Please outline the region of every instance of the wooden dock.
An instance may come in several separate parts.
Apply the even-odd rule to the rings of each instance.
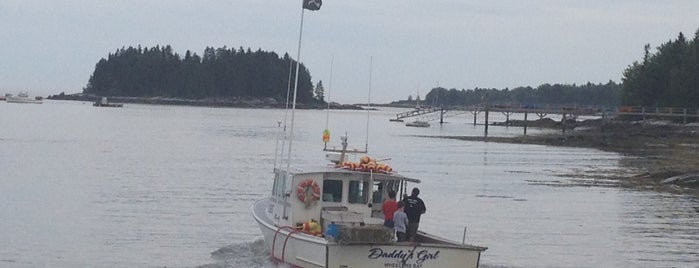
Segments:
[[[476,125],[477,121],[477,115],[483,111],[485,114],[485,132],[487,133],[489,122],[489,113],[494,112],[499,112],[506,116],[506,123],[512,114],[524,114],[524,133],[526,136],[527,123],[529,114],[534,114],[541,119],[545,118],[550,115],[561,115],[562,131],[566,132],[566,121],[577,118],[579,116],[598,116],[602,118],[616,118],[631,117],[631,119],[646,121],[650,119],[667,119],[677,121],[680,117],[683,123],[694,122],[699,121],[699,109],[660,107],[651,108],[626,106],[616,108],[612,108],[585,106],[547,106],[543,107],[537,106],[490,105],[475,105],[471,106],[433,107],[416,108],[413,110],[396,114],[395,118],[391,118],[390,121],[401,122],[406,118],[422,116],[432,116],[434,120],[438,119],[440,124],[444,123],[445,118],[467,113],[473,114],[473,124]]]

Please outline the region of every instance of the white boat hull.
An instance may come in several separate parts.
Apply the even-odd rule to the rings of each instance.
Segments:
[[[373,244],[364,243],[360,244],[340,244],[318,237],[299,232],[290,227],[279,228],[273,224],[267,212],[270,202],[266,200],[260,200],[253,205],[253,215],[260,227],[266,244],[270,250],[272,259],[276,261],[290,264],[296,267],[338,267],[349,268],[353,267],[372,268],[401,267],[442,268],[460,267],[475,268],[479,267],[480,253],[484,248],[453,243],[442,240],[437,243],[395,243]],[[440,239],[423,233],[431,239]]]
[[[26,98],[8,97],[7,99],[6,97],[6,102],[11,103],[25,103],[38,104],[42,104],[42,100],[39,100]]]

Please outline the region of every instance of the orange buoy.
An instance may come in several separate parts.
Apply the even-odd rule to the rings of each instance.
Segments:
[[[329,142],[330,138],[330,131],[327,129],[326,128],[323,132],[322,138],[325,143]]]

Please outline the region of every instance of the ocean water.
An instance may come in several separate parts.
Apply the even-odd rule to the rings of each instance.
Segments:
[[[284,110],[191,107],[126,104],[124,108],[96,108],[89,103],[46,100],[42,105],[0,103],[0,267],[275,267],[261,241],[262,236],[250,214],[251,203],[270,194],[272,167],[283,164],[276,156],[279,122],[285,120]],[[368,138],[366,111],[296,111],[292,159],[292,165],[316,164],[323,159],[321,135],[327,124],[331,132],[331,144],[339,145],[339,136],[348,135],[351,146],[362,149],[367,145],[372,156],[383,158],[400,173],[421,179],[421,196],[428,205],[420,229],[460,241],[466,232],[466,242],[489,247],[481,256],[482,267],[696,267],[699,260],[699,201],[688,196],[618,188],[615,182],[601,178],[606,174],[629,175],[617,162],[625,156],[596,150],[427,138],[421,136],[483,135],[483,125],[473,126],[471,113],[447,119],[447,124],[415,129],[387,120],[401,109],[383,109],[370,113]],[[489,136],[510,136],[522,134],[521,128],[489,127]],[[529,127],[528,134],[544,131]]]

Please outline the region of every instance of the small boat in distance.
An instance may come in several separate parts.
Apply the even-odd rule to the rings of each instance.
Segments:
[[[123,107],[123,104],[119,103],[109,103],[107,97],[102,97],[100,100],[93,103],[93,106],[98,107]]]
[[[27,92],[20,92],[15,96],[10,94],[6,94],[6,102],[11,103],[25,103],[42,104],[42,99],[40,98],[30,98]]]
[[[430,127],[430,124],[426,121],[417,120],[415,121],[406,123],[405,125],[409,127]]]

